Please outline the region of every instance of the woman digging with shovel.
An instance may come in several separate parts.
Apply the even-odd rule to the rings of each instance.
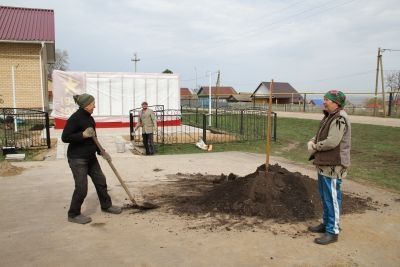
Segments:
[[[92,137],[95,137],[95,122],[92,116],[91,116],[95,107],[95,100],[93,96],[88,94],[83,94],[74,96],[75,103],[79,106],[78,110],[70,116],[62,133],[62,141],[69,144],[67,154],[68,162],[72,172],[75,183],[75,188],[68,213],[68,221],[80,224],[90,223],[92,219],[81,214],[81,206],[87,194],[88,186],[87,175],[90,176],[95,187],[100,203],[102,211],[114,214],[118,214],[122,212],[121,208],[113,205],[110,197],[107,191],[107,185],[105,176],[102,171],[96,156],[96,152],[102,155],[105,160],[111,160],[110,155],[105,151],[98,148]]]

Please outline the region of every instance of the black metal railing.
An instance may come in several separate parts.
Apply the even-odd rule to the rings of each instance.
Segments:
[[[49,148],[51,147],[49,126],[49,113],[38,110],[19,108],[0,108],[0,145],[2,148],[6,147],[10,147],[18,149],[27,149],[47,146]]]
[[[207,113],[209,111],[199,108],[193,109],[169,110],[158,109],[154,109],[158,123],[158,128],[154,138],[155,144],[164,144],[193,143],[198,142],[201,138],[204,142],[213,143],[220,143],[257,140],[265,140],[267,128],[267,118],[265,110],[247,109],[238,110],[220,109],[216,109],[211,115]],[[136,133],[133,129],[138,121],[139,110],[130,110],[130,139],[138,142],[142,142],[141,127]],[[276,113],[273,112],[271,134],[271,138],[276,142],[276,130],[277,120]]]

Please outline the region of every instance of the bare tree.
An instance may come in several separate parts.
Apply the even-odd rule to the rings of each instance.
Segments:
[[[389,87],[391,91],[398,92],[400,91],[400,71],[395,71],[397,72],[392,72],[386,75],[386,81],[387,87]]]
[[[55,54],[55,63],[51,64],[49,64],[48,69],[48,73],[49,77],[51,77],[53,70],[61,70],[63,71],[68,70],[69,64],[69,56],[67,51],[65,50],[56,49]]]
[[[394,96],[393,98],[396,104],[399,98],[400,100],[400,71],[394,71],[396,72],[392,72],[386,75],[386,84],[388,88],[389,88],[391,92],[394,92]]]

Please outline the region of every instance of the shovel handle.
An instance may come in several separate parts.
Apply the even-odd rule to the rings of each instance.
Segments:
[[[121,185],[124,189],[127,194],[133,205],[137,205],[136,201],[135,200],[131,194],[128,188],[123,180],[119,174],[117,170],[111,160],[112,159],[108,160],[107,161],[114,173],[117,177]],[[93,136],[92,138],[96,145],[100,150],[102,152],[106,150],[100,145],[100,144],[96,136]]]

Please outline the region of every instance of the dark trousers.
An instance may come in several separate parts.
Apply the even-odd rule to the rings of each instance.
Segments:
[[[81,207],[84,200],[87,195],[88,187],[88,182],[87,175],[90,176],[97,192],[100,203],[102,209],[106,209],[111,207],[112,203],[111,199],[107,191],[106,179],[101,169],[96,157],[89,159],[68,159],[68,162],[73,174],[73,177],[75,181],[75,189],[73,193],[70,208],[68,212],[68,217],[73,217],[77,216],[81,214]]]
[[[154,146],[153,137],[153,133],[143,133],[142,135],[143,139],[143,143],[145,147],[146,153],[146,155],[153,155],[154,153]]]

